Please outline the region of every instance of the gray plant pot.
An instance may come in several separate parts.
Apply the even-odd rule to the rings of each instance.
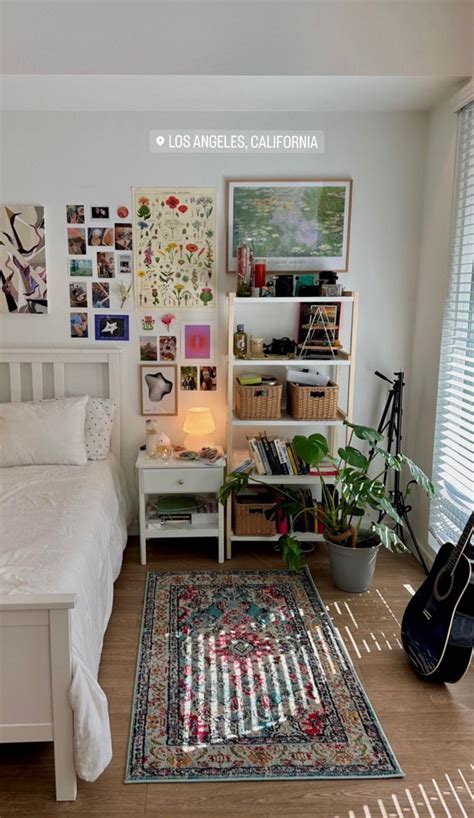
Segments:
[[[371,546],[354,548],[333,543],[326,538],[328,546],[330,563],[332,575],[335,585],[341,590],[353,593],[361,593],[368,590],[374,574],[377,556],[380,547],[380,543]]]

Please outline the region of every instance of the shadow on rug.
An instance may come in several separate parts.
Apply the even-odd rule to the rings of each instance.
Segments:
[[[298,571],[178,572],[148,573],[139,652],[125,783],[289,779],[370,778],[399,777],[403,774],[317,592],[308,569]]]

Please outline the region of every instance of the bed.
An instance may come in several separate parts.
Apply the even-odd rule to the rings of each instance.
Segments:
[[[120,462],[120,414],[116,411],[111,441],[111,452],[106,460],[89,461],[83,466],[23,466],[0,469],[0,654],[0,741],[54,741],[56,792],[57,800],[75,800],[77,774],[86,780],[95,780],[111,760],[111,740],[106,698],[97,681],[103,638],[112,609],[113,583],[119,574],[127,535],[130,503]],[[8,361],[11,401],[19,400],[26,380],[20,366],[31,367],[30,396],[37,400],[44,398],[47,371],[54,397],[68,396],[66,369],[84,363],[104,369],[106,390],[119,408],[119,350],[83,350],[9,351],[1,354],[0,363]]]

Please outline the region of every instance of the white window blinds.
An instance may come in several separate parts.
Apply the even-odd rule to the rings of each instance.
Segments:
[[[474,508],[474,102],[459,112],[459,128],[456,183],[454,207],[453,240],[449,288],[444,313],[441,348],[433,463],[433,477],[436,493],[431,505],[430,520],[430,531],[438,542],[456,542],[470,513]]]

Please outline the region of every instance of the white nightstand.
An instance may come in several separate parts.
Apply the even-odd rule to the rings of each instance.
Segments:
[[[140,451],[136,463],[139,481],[140,563],[146,565],[146,541],[151,538],[206,537],[218,537],[218,563],[224,563],[224,507],[218,503],[217,526],[189,524],[166,526],[162,526],[156,521],[146,519],[146,504],[148,495],[161,494],[188,494],[217,493],[224,480],[225,457],[213,464],[208,465],[195,461],[180,460],[176,456],[165,463],[148,457],[144,451]]]

